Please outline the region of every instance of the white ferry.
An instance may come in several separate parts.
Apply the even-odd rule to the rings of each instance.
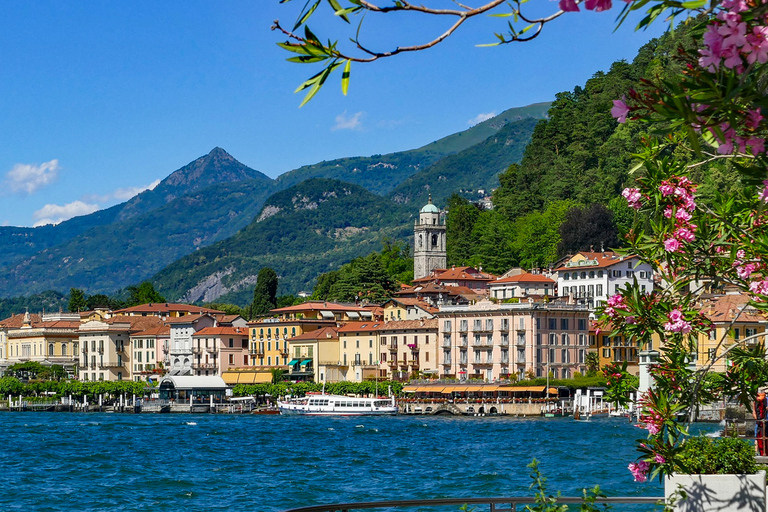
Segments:
[[[359,398],[321,393],[277,402],[280,413],[288,415],[294,414],[313,415],[340,415],[347,416],[370,415],[395,415],[398,411],[394,396],[387,398]]]

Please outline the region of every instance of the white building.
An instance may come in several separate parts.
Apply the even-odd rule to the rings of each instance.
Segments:
[[[205,313],[197,315],[189,315],[173,318],[168,318],[165,322],[170,328],[170,342],[169,355],[170,365],[168,369],[171,375],[194,375],[193,366],[193,335],[198,331],[207,327],[215,327],[217,324],[216,319],[210,315]]]
[[[563,297],[572,297],[594,308],[606,301],[609,296],[616,293],[627,284],[636,279],[641,291],[649,293],[653,290],[653,271],[649,264],[640,262],[636,256],[625,257],[610,251],[598,252],[579,252],[564,264],[556,269],[559,295]]]

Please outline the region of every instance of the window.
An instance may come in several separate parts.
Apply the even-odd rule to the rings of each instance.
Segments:
[[[475,319],[473,325],[473,329],[474,331],[478,331],[481,330],[482,326],[481,324],[481,320],[477,319]]]
[[[587,328],[587,324],[586,319],[578,319],[578,330],[586,330]]]
[[[621,277],[622,275],[622,271],[620,270],[614,270],[613,273],[613,277]]]
[[[540,329],[540,318],[537,317],[535,320],[535,326],[537,330]]]
[[[595,273],[594,271],[590,271],[589,274],[589,278],[591,279],[595,278]]]
[[[493,320],[491,319],[487,319],[486,322],[486,330],[488,331],[492,331],[493,329]]]
[[[369,339],[369,348],[373,348],[373,340],[371,339]]]
[[[599,278],[603,278],[603,271],[601,270],[600,269],[597,273],[597,277]]]
[[[604,348],[603,351],[603,358],[610,358],[610,349],[608,348]]]
[[[271,364],[271,356],[268,356],[267,359],[267,364],[271,366],[272,362]]]
[[[52,357],[53,355],[54,357],[54,344],[50,343],[48,349],[48,355]]]
[[[570,278],[569,274],[568,273],[564,273],[564,277],[563,275],[564,280],[569,280]]]
[[[738,328],[734,328],[734,340],[739,340],[740,338],[740,329]]]
[[[564,334],[561,335],[561,344],[567,346],[569,345],[569,335],[564,333]]]
[[[460,331],[462,332],[466,332],[468,329],[468,320],[464,319],[460,321]]]
[[[626,277],[629,278],[633,278],[635,272],[627,270],[629,271],[626,271]]]
[[[602,296],[603,294],[603,286],[602,284],[598,284],[597,286],[596,284],[596,295],[598,296]]]
[[[561,330],[568,330],[569,328],[569,322],[567,318],[562,318],[560,324],[561,322]]]
[[[229,338],[229,348],[234,348],[234,340],[233,338]]]
[[[549,329],[550,330],[556,330],[557,328],[557,319],[553,318],[550,318],[548,323]]]
[[[445,320],[444,323],[444,331],[449,332],[452,330],[451,327],[451,320]]]
[[[628,261],[627,264],[627,268],[630,269],[632,268],[632,264],[631,261]]]
[[[555,355],[556,357],[555,350],[556,349],[549,349],[549,362],[551,363],[556,362]]]
[[[229,364],[234,364],[234,354],[229,354]],[[280,363],[276,361],[277,365],[278,364]]]

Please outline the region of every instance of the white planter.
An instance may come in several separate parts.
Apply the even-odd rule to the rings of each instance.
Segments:
[[[665,497],[668,501],[672,494],[681,487],[687,495],[687,499],[678,502],[674,508],[675,512],[766,512],[767,501],[766,496],[765,471],[760,471],[755,474],[699,475],[676,474],[665,478]]]

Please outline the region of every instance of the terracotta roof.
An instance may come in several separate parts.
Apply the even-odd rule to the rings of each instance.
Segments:
[[[432,281],[448,281],[461,280],[484,281],[489,281],[496,277],[491,274],[481,272],[473,267],[454,267],[450,269],[436,269],[429,275],[419,279],[414,279],[412,282],[416,283]]]
[[[489,283],[489,287],[496,284],[515,283],[540,283],[555,284],[555,281],[541,274],[524,273],[504,278]]]
[[[637,258],[637,256],[621,256],[611,251],[597,252],[583,252],[583,251],[576,254],[583,256],[587,260],[596,261],[596,264],[580,266],[574,266],[568,267],[567,262],[554,270],[558,271],[574,271],[598,268],[604,268],[632,260]],[[574,256],[569,261],[573,260]]]
[[[36,322],[32,323],[32,327],[37,328],[47,328],[70,329],[78,329],[81,325],[79,321],[68,321],[58,320],[56,321]]]
[[[211,316],[206,313],[202,314],[192,315],[186,315],[181,317],[177,317],[167,318],[164,322],[167,324],[174,324],[193,323],[199,320],[204,317]]]
[[[114,313],[168,313],[173,312],[198,313],[224,313],[224,312],[209,308],[187,304],[171,303],[150,303],[117,310]]]
[[[326,327],[312,331],[307,332],[297,336],[290,338],[289,342],[300,341],[307,341],[325,339],[338,339],[338,332],[336,328],[330,327]]]
[[[230,324],[239,318],[243,318],[242,317],[241,315],[219,315],[217,314],[213,316],[216,316],[218,323],[223,324]]]
[[[0,322],[0,328],[18,328],[23,325],[23,321],[25,314],[23,313],[21,314],[13,315],[10,317],[1,321]],[[39,323],[41,320],[41,316],[37,314],[30,314],[30,319],[32,323]]]
[[[425,320],[409,320],[391,321],[387,322],[379,329],[380,331],[401,330],[438,329],[438,319],[427,319]]]
[[[384,323],[380,321],[366,321],[364,322],[349,322],[338,328],[337,331],[338,333],[361,332],[369,332],[379,330]]]
[[[153,337],[170,336],[170,327],[162,325],[164,326],[153,327],[130,335],[132,337]]]
[[[365,308],[356,306],[351,306],[325,301],[309,301],[301,304],[271,310],[272,313],[297,312],[308,311],[318,311],[322,310],[327,311],[367,311]]]
[[[193,336],[248,336],[248,328],[223,326],[224,327],[207,327],[200,330],[196,332]]]
[[[119,316],[115,316],[105,320],[105,323],[112,325],[119,323],[120,324],[124,324],[126,323],[130,325],[130,330],[135,331],[143,331],[150,328],[162,326],[162,321],[160,318],[153,316],[125,316],[121,315]]]
[[[737,294],[728,294],[730,295],[717,296],[703,301],[701,307],[701,312],[713,322],[720,323],[727,322],[729,323],[738,317],[735,323],[747,323],[766,322],[767,318],[758,310],[753,307],[748,305],[749,297],[745,295]]]

